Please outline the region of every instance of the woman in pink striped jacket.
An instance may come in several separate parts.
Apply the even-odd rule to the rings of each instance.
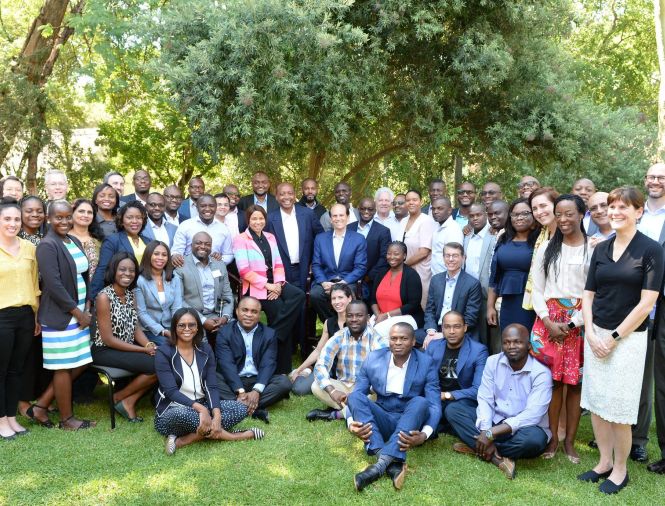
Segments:
[[[266,315],[268,326],[274,329],[278,341],[277,374],[288,374],[292,369],[292,336],[305,302],[305,295],[303,291],[285,281],[285,271],[274,235],[263,231],[267,221],[267,215],[262,206],[251,205],[245,210],[248,227],[246,231],[236,236],[233,241],[233,248],[236,264],[242,281],[241,294],[252,296],[260,300],[262,308]]]

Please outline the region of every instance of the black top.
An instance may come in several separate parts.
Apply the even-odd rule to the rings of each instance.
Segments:
[[[460,386],[456,370],[458,357],[461,347],[456,349],[452,349],[446,346],[446,348],[439,372],[440,387],[442,392],[449,392],[459,390]]]
[[[421,305],[422,283],[419,274],[412,268],[404,264],[403,266],[402,277],[400,287],[400,296],[403,304],[400,308],[402,315],[411,315],[415,320],[420,329],[424,324],[424,313]],[[370,292],[369,305],[376,304],[376,291],[379,285],[385,276],[389,275],[390,267],[387,266],[377,271]]]
[[[320,219],[322,215],[326,213],[327,209],[316,200],[316,206],[312,208],[310,208],[314,213],[316,215],[317,219]],[[298,200],[297,205],[301,205],[303,207],[309,208],[306,203],[306,197],[303,195],[299,201]]]
[[[325,321],[326,328],[328,332],[329,337],[332,337],[336,332],[340,330],[340,328],[338,324],[338,319],[336,315],[329,318]]]
[[[264,234],[258,236],[255,232],[250,229],[250,233],[252,237],[255,242],[259,247],[265,259],[266,267],[266,275],[269,284],[274,282],[273,276],[272,259],[272,255],[270,245],[267,240]]]
[[[604,329],[615,330],[640,301],[641,290],[660,291],[663,279],[664,263],[662,247],[655,241],[638,231],[633,238],[617,262],[611,259],[616,236],[597,244],[591,259],[585,290],[596,292],[592,307],[593,323]],[[635,330],[640,331],[647,329],[648,318]]]

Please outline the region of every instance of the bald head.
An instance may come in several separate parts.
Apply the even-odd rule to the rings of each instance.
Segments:
[[[509,324],[502,332],[502,350],[511,366],[514,370],[519,370],[523,368],[527,360],[530,347],[530,343],[529,332],[523,324]]]

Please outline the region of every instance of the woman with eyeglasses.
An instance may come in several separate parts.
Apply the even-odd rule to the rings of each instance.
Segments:
[[[221,401],[217,384],[215,357],[209,344],[203,341],[204,331],[197,312],[190,308],[181,308],[176,311],[173,317],[167,343],[159,347],[155,359],[155,365],[159,382],[159,388],[156,395],[156,416],[154,421],[155,429],[161,434],[167,437],[165,444],[166,453],[171,456],[177,449],[205,439],[230,441],[234,440],[261,439],[265,436],[261,429],[253,428],[246,430],[231,430],[248,415],[247,406],[239,401],[225,400]]]
[[[506,224],[504,233],[498,238],[491,264],[491,273],[487,303],[487,320],[489,325],[495,326],[499,323],[501,331],[513,323],[519,323],[523,325],[530,331],[535,318],[535,313],[522,307],[524,292],[531,264],[534,246],[539,233],[538,229],[534,228],[534,221],[532,212],[526,199],[522,198],[514,200],[509,209],[509,219]],[[498,297],[502,297],[501,312],[497,319],[497,312],[495,307]]]

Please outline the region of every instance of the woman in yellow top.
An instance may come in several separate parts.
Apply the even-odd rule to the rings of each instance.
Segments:
[[[0,437],[4,440],[13,440],[18,435],[25,435],[28,431],[17,422],[16,415],[20,391],[20,380],[22,369],[34,335],[39,332],[35,317],[39,294],[38,274],[35,245],[16,236],[21,228],[21,209],[13,199],[3,199],[0,203],[0,286],[13,288],[0,290]]]

